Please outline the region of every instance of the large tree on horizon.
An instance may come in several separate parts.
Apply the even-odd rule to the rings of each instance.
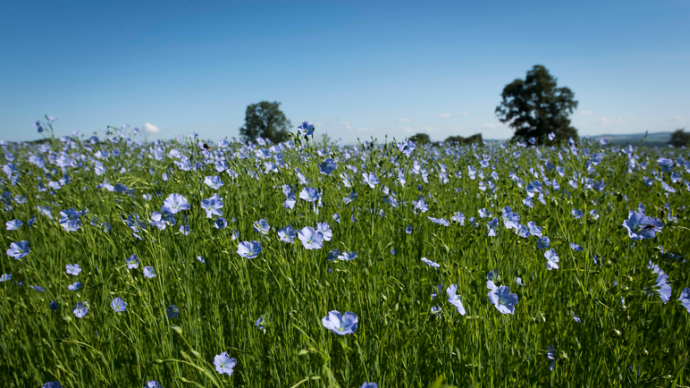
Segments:
[[[254,140],[258,137],[266,138],[275,143],[279,143],[288,140],[290,135],[289,127],[292,126],[290,122],[279,108],[280,102],[274,102],[262,101],[258,103],[250,104],[246,109],[244,126],[240,128],[240,134],[243,141],[250,141]]]
[[[552,76],[544,66],[536,65],[528,71],[525,80],[517,79],[505,86],[501,95],[502,101],[495,111],[500,121],[509,125],[515,131],[513,140],[526,140],[534,136],[539,143],[549,143],[548,134],[552,132],[556,135],[555,140],[573,138],[577,139],[577,130],[572,126],[568,117],[578,105],[578,101],[574,101],[574,93],[567,87],[557,88],[557,79]]]

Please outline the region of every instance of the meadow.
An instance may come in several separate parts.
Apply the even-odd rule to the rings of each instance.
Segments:
[[[195,134],[174,140],[146,142],[138,131],[123,127],[92,135],[52,136],[54,121],[49,118],[34,125],[48,140],[38,143],[1,143],[0,216],[4,256],[0,262],[0,387],[423,387],[447,385],[459,387],[677,387],[689,386],[690,282],[687,259],[689,245],[690,161],[687,149],[605,145],[583,138],[547,146],[505,142],[464,145],[424,145],[406,141],[370,140],[351,147],[332,140],[305,122],[287,143],[203,141]]]

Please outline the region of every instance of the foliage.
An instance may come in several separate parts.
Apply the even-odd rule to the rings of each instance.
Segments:
[[[486,387],[530,386],[615,387],[689,386],[690,305],[679,302],[690,283],[688,150],[605,146],[587,140],[565,147],[523,147],[511,144],[432,145],[366,142],[355,146],[317,144],[305,134],[281,144],[208,142],[208,151],[196,137],[145,144],[133,133],[117,130],[101,138],[60,137],[45,144],[1,143],[0,218],[5,255],[0,262],[0,383],[2,387],[37,387],[55,379],[67,387],[141,387],[155,379],[165,387],[361,387],[364,382],[377,382],[379,387],[477,386]],[[324,317],[357,317],[341,330],[334,319],[326,329]],[[511,314],[502,295],[513,298]]]
[[[536,65],[527,73],[525,80],[517,79],[505,86],[501,95],[502,101],[495,111],[501,123],[507,123],[516,131],[512,139],[525,141],[531,137],[535,137],[539,144],[552,142],[546,136],[553,132],[556,140],[566,140],[571,137],[577,140],[577,130],[570,125],[569,115],[578,107],[578,102],[574,100],[574,93],[567,87],[557,88],[557,79],[553,77],[544,66]]]
[[[422,133],[418,133],[408,138],[408,140],[421,144],[426,144],[431,142],[430,137],[428,134]]]
[[[466,138],[458,135],[449,137],[443,142],[450,144],[470,144],[474,143],[483,144],[482,133],[478,133],[473,135]]]
[[[670,144],[676,147],[680,147],[685,146],[689,143],[690,143],[690,133],[685,133],[684,128],[682,129],[678,129],[672,133],[669,143]]]
[[[268,139],[275,143],[286,141],[290,136],[289,128],[291,124],[284,114],[279,108],[280,102],[274,102],[262,101],[258,103],[250,104],[246,109],[244,126],[240,128],[240,134],[243,141],[252,141],[259,137]]]

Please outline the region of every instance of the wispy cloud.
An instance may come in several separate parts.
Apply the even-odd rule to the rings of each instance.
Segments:
[[[451,117],[451,114],[449,113],[441,113],[443,114],[439,114],[439,118],[440,117],[444,118]]]
[[[346,129],[351,130],[352,130],[352,126],[350,125],[349,121],[343,121],[342,124]]]
[[[433,132],[433,129],[431,127],[425,126],[427,127],[422,127],[422,130],[429,132]]]
[[[624,118],[620,117],[614,119],[610,119],[607,117],[603,117],[599,120],[599,124],[607,127],[617,125],[621,125],[625,124]]]
[[[374,129],[362,128],[358,128],[357,131],[362,132],[372,132],[373,130]]]
[[[499,127],[498,124],[492,123],[485,123],[481,125],[482,130],[483,129],[495,129]]]
[[[410,127],[405,127],[407,128],[403,128],[403,131],[410,133],[414,132],[412,131],[414,130]]]
[[[592,113],[592,111],[586,110],[582,111],[579,113],[582,115],[591,115]]]
[[[153,124],[146,122],[143,127],[144,131],[148,133],[159,133],[160,131],[160,129],[156,126],[153,125]]]
[[[404,119],[398,119],[398,122],[411,122],[411,119],[407,118],[402,118]]]
[[[463,116],[467,116],[467,112],[463,112],[462,114]]]

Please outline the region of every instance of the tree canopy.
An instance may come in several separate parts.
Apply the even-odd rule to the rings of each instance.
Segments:
[[[669,143],[670,144],[676,147],[680,147],[686,145],[690,142],[690,133],[686,133],[684,132],[684,128],[680,129],[678,129],[674,132],[672,134]]]
[[[422,133],[418,133],[408,138],[410,139],[409,140],[416,142],[414,143],[423,144],[430,143],[430,137],[428,134]]]
[[[513,140],[526,140],[531,137],[535,137],[539,143],[549,143],[548,134],[552,132],[556,135],[554,140],[573,138],[577,139],[577,130],[572,126],[568,117],[578,105],[578,101],[574,101],[574,93],[567,87],[557,88],[557,79],[553,77],[544,66],[536,65],[528,71],[525,80],[517,79],[505,86],[501,95],[502,101],[495,111],[500,121],[508,124],[515,132]]]
[[[246,110],[244,126],[240,128],[240,134],[243,141],[250,141],[259,137],[266,138],[275,143],[283,142],[289,139],[289,128],[291,124],[284,114],[279,108],[280,102],[275,102],[261,101],[261,102],[249,105]]]
[[[476,134],[468,137],[464,137],[456,135],[457,136],[451,136],[445,139],[444,143],[457,144],[469,144],[476,143],[483,144],[483,138],[481,133]]]

